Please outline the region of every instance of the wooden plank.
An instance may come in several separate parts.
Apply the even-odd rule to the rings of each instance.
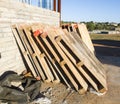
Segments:
[[[67,68],[66,69],[65,65],[63,65],[61,66],[63,70],[72,83],[74,87],[77,91],[79,91],[79,87],[77,83],[75,81],[72,76],[69,72]],[[83,91],[82,89],[81,92]]]
[[[25,47],[24,47],[22,42],[21,41],[15,28],[12,28],[13,33],[15,37],[16,41],[19,46],[22,53],[26,52]],[[30,69],[31,69],[32,73],[34,76],[35,78],[37,76],[37,72],[36,74],[33,64],[30,60],[29,57],[30,57],[29,54],[23,54],[24,57]]]
[[[43,58],[41,58],[41,62],[43,63],[41,63],[44,69],[46,76],[47,74],[48,80],[53,82],[54,78],[49,68],[49,67],[46,62],[45,57]]]
[[[90,51],[94,54],[95,50],[93,45],[89,34],[85,24],[81,23],[83,24],[77,24],[78,26],[78,30],[80,34],[82,40],[86,45]]]
[[[52,82],[56,83],[60,83],[60,80],[59,75],[58,77],[56,70],[57,72],[57,69],[51,61],[46,57],[47,61],[48,62],[53,73],[55,77],[55,80]]]
[[[87,51],[86,52],[92,59],[96,64],[101,65],[99,67],[102,69],[100,70],[104,69],[103,65],[101,64],[99,60],[98,60],[94,54],[93,55],[91,51],[89,51],[89,50],[85,44],[84,45],[81,39],[79,40],[77,39],[79,39],[78,35],[74,32],[72,32],[71,35],[75,37],[74,38],[79,44],[82,43],[83,45],[82,44],[83,48]],[[104,72],[106,71],[103,70],[104,75],[105,73]]]

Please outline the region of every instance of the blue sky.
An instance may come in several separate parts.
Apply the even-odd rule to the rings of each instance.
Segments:
[[[78,22],[87,21],[104,22],[116,22],[120,23],[120,0],[62,0],[62,20],[67,21],[73,21]]]

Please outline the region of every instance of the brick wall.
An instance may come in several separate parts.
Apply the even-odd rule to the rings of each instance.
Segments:
[[[60,14],[56,12],[45,9],[40,8],[32,6],[25,4],[20,3],[13,0],[0,0],[0,56],[1,54],[0,63],[0,74],[7,70],[13,70],[19,73],[21,73],[24,69],[25,71],[25,67],[24,65],[20,54],[14,38],[10,26],[17,23],[34,23],[38,22],[45,23],[56,26],[59,26],[59,18]]]

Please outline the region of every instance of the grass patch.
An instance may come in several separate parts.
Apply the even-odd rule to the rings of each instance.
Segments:
[[[91,39],[94,40],[109,40],[120,41],[120,34],[90,34]]]

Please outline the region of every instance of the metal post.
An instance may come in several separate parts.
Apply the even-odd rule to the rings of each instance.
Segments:
[[[61,0],[58,0],[58,12],[61,13]]]
[[[61,0],[58,0],[58,11],[60,14],[60,27],[61,25]]]
[[[53,5],[53,10],[56,11],[56,0],[54,0]]]

